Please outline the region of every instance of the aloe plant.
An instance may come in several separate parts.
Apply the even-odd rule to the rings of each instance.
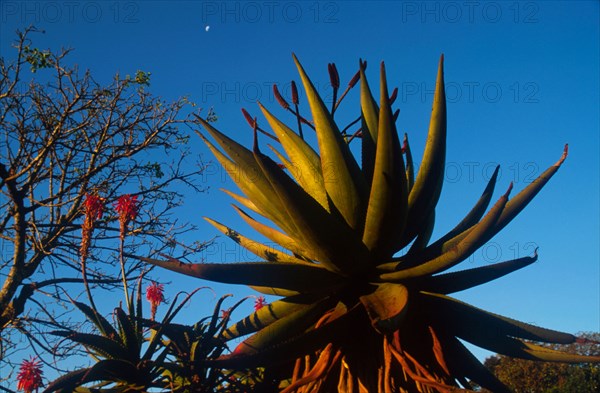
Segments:
[[[264,153],[259,146],[257,120],[250,119],[255,131],[254,147],[249,150],[201,119],[203,126],[214,142],[198,133],[244,194],[228,192],[240,206],[234,207],[244,221],[263,236],[282,247],[284,251],[257,242],[212,219],[206,219],[220,231],[264,260],[259,262],[189,264],[144,258],[148,262],[188,275],[218,282],[247,285],[262,293],[282,297],[227,328],[221,336],[225,341],[248,335],[231,354],[219,357],[219,365],[236,368],[262,366],[283,392],[431,392],[470,387],[470,380],[497,393],[509,391],[465,347],[460,339],[507,356],[561,362],[600,362],[600,358],[567,354],[536,344],[540,342],[567,344],[581,339],[573,335],[535,326],[475,308],[448,295],[489,282],[537,261],[537,254],[496,264],[448,273],[444,272],[465,260],[515,218],[554,175],[567,156],[566,145],[562,157],[525,188],[509,199],[512,183],[489,209],[498,173],[498,168],[475,205],[457,226],[436,241],[430,241],[444,176],[446,141],[446,105],[442,56],[439,66],[428,135],[422,161],[417,174],[406,134],[402,144],[398,135],[383,62],[380,69],[379,100],[375,99],[365,76],[366,62],[360,62],[360,115],[361,163],[353,156],[344,133],[333,118],[337,102],[329,110],[298,60],[294,57],[311,111],[312,120],[300,116],[296,97],[295,109],[285,108],[296,114],[298,126],[304,125],[315,129],[318,151],[259,103],[261,110],[279,144],[272,148],[280,164]],[[273,222],[273,227],[252,216],[257,215]]]
[[[44,392],[59,392],[100,393],[160,391],[179,392],[242,392],[245,386],[230,376],[235,376],[235,372],[207,366],[206,359],[215,358],[222,354],[226,347],[224,341],[217,338],[225,330],[230,311],[226,313],[225,317],[220,316],[222,303],[229,295],[225,295],[219,299],[211,316],[203,318],[192,326],[176,324],[172,321],[181,309],[200,288],[188,295],[180,303],[177,296],[161,322],[143,318],[140,285],[138,286],[136,306],[129,305],[129,314],[119,307],[115,308],[113,315],[116,324],[112,324],[95,309],[83,303],[72,301],[73,305],[84,314],[96,329],[98,333],[86,333],[75,331],[56,331],[52,333],[83,346],[95,361],[90,367],[83,367],[67,373],[49,384]],[[237,308],[244,299],[233,306],[230,310]]]

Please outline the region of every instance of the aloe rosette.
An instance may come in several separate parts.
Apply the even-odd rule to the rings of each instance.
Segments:
[[[312,120],[301,119],[295,99],[297,121],[315,128],[318,151],[259,103],[262,112],[280,145],[271,148],[282,166],[259,149],[256,120],[254,148],[245,148],[202,119],[203,126],[213,141],[200,134],[208,147],[234,180],[242,194],[226,191],[239,204],[233,206],[245,222],[279,248],[261,244],[212,219],[206,219],[220,231],[264,260],[260,262],[186,264],[174,261],[144,260],[174,271],[212,281],[247,285],[261,293],[282,297],[224,330],[222,337],[225,341],[248,335],[231,354],[220,358],[221,365],[232,367],[263,366],[284,392],[427,392],[444,391],[461,386],[468,389],[472,382],[495,392],[509,391],[465,347],[460,339],[507,356],[548,361],[575,362],[599,362],[600,357],[586,357],[548,349],[543,343],[568,344],[582,339],[570,334],[542,328],[484,311],[453,298],[448,295],[489,282],[537,261],[537,254],[496,264],[459,271],[444,272],[464,261],[502,229],[532,200],[564,162],[568,151],[533,182],[510,199],[511,186],[489,209],[498,173],[498,168],[475,205],[455,228],[434,242],[430,241],[444,176],[446,141],[446,105],[442,56],[439,66],[429,128],[421,165],[417,174],[406,135],[402,143],[397,132],[383,62],[380,71],[379,100],[374,98],[365,75],[366,62],[360,62],[360,114],[361,164],[356,160],[336,122],[298,60],[294,57],[311,111]],[[275,226],[266,225],[257,215],[270,220]]]

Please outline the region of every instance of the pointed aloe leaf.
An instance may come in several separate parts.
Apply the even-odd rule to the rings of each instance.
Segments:
[[[495,235],[495,224],[502,212],[507,202],[512,186],[512,182],[507,191],[496,203],[479,223],[474,228],[469,234],[454,247],[447,252],[437,257],[416,266],[403,268],[402,263],[398,264],[399,271],[391,273],[385,273],[380,276],[382,280],[396,282],[410,278],[425,277],[448,269],[463,261],[492,237]]]
[[[446,294],[462,291],[494,280],[531,264],[537,260],[537,253],[532,257],[525,257],[512,260],[491,265],[449,273],[426,278],[418,284],[419,288],[424,291]]]
[[[408,290],[403,284],[384,283],[379,285],[375,291],[369,294],[360,297],[360,301],[365,308],[375,330],[382,334],[392,333],[398,329],[405,316],[408,302]]]
[[[457,339],[451,335],[446,335],[442,337],[444,344],[444,350],[445,358],[452,374],[463,376],[476,383],[480,386],[495,393],[511,393],[511,391],[501,382]]]
[[[305,307],[301,307],[282,317],[275,320],[239,344],[231,355],[241,356],[255,354],[263,350],[297,335],[302,333],[317,322],[324,312],[332,307],[332,299],[324,299],[316,303],[310,304]]]
[[[472,330],[459,332],[457,336],[475,345],[500,354],[511,357],[529,360],[570,363],[600,363],[600,356],[592,356],[582,355],[564,352],[541,346],[507,336],[495,336],[482,334],[480,331],[473,331],[476,329],[470,329]]]
[[[341,277],[321,267],[289,263],[253,262],[229,263],[222,264],[212,263],[187,264],[179,262],[160,260],[143,257],[134,257],[145,262],[197,278],[224,283],[280,288],[307,293],[313,293],[327,289],[332,290],[338,288],[343,282]]]
[[[554,362],[579,363],[600,363],[600,356],[591,356],[568,353],[541,346],[527,342],[522,342],[523,346],[522,348],[523,352],[530,356],[535,360]]]
[[[284,153],[280,152],[277,148],[270,144],[266,144],[273,152],[277,157],[278,160],[280,160],[280,163],[278,164],[282,169],[287,170],[291,173],[294,178],[293,164],[289,160],[285,155]],[[292,168],[292,170],[289,169]]]
[[[379,256],[392,257],[393,249],[403,232],[407,213],[407,190],[404,163],[389,100],[385,70],[383,62],[381,66],[380,101],[380,107],[374,171],[367,211],[363,240],[364,244],[374,253]]]
[[[426,247],[432,235],[435,223],[435,208],[430,214],[426,221],[425,231],[421,232],[417,237],[411,246],[407,254],[407,258],[409,258],[413,255],[417,254],[421,254]]]
[[[206,217],[203,218],[207,221],[221,232],[230,238],[241,246],[262,259],[272,262],[284,262],[291,263],[310,264],[293,256],[282,252],[273,247],[269,247],[263,244],[248,238],[240,234],[236,231],[216,221]]]
[[[79,310],[85,314],[89,321],[93,323],[104,336],[108,337],[112,336],[115,337],[119,334],[117,332],[107,319],[101,315],[94,309],[83,303],[77,302],[71,299],[71,301]]]
[[[220,297],[215,306],[213,312],[207,333],[208,335],[212,336],[216,335],[217,324],[220,316],[221,307],[224,301],[228,298],[234,295],[231,294],[227,294]],[[240,301],[240,304],[246,300],[245,298]],[[231,311],[229,309],[229,314]]]
[[[511,220],[517,216],[547,183],[550,179],[558,170],[568,155],[568,145],[565,145],[562,156],[555,164],[550,167],[524,189],[513,197],[504,210],[496,225],[498,231],[505,227]]]
[[[322,265],[330,271],[348,274],[357,269],[367,262],[367,250],[355,231],[341,218],[328,212],[308,194],[268,157],[261,153],[255,139],[255,156],[265,176],[271,184],[280,202],[284,207],[293,224],[298,231],[290,236],[300,236],[302,246],[311,250]]]
[[[524,189],[518,193],[509,201],[495,225],[495,231],[496,233],[503,229],[508,223],[514,219],[541,190],[562,165],[568,154],[568,145],[565,145],[563,153],[559,160],[545,171],[529,185]],[[443,243],[442,248],[442,252],[452,248],[472,231],[473,226]]]
[[[326,190],[333,203],[351,228],[361,231],[364,223],[364,216],[366,193],[366,185],[361,171],[348,146],[345,142],[335,122],[297,58],[294,55],[294,60],[298,69],[305,90],[312,114],[318,141],[322,172]]]
[[[251,151],[224,135],[209,124],[207,122],[202,123],[205,128],[213,137],[225,151],[229,157],[226,156],[222,153],[209,141],[202,134],[198,133],[218,160],[241,190],[265,216],[287,231],[293,229],[286,225],[288,221],[286,216],[282,215],[283,208],[276,199],[275,202],[271,197],[273,192],[272,188],[257,164]]]
[[[415,265],[438,256],[452,248],[462,240],[474,229],[474,225],[481,219],[489,205],[494,191],[497,178],[499,171],[499,166],[497,166],[493,174],[489,180],[482,194],[475,205],[463,219],[460,223],[456,225],[453,229],[430,245],[424,250],[418,254],[407,256],[407,258],[401,258],[405,264]]]
[[[139,375],[138,370],[135,365],[127,361],[120,359],[106,359],[98,362],[88,369],[85,375],[80,382],[80,384],[84,384],[97,381],[112,381],[117,382],[126,381],[132,385],[138,385],[138,389],[143,387],[138,384],[145,381],[139,381]]]
[[[443,184],[446,152],[446,102],[444,81],[443,60],[443,54],[440,59],[434,95],[433,104],[427,139],[422,161],[414,184],[408,197],[409,209],[409,227],[415,229],[404,238],[407,245],[423,228],[419,224],[423,217],[427,217],[432,209],[437,205]]]
[[[258,292],[262,294],[276,296],[285,297],[299,295],[300,293],[301,292],[295,291],[293,291],[286,289],[272,287],[256,286],[250,285],[249,287]]]
[[[99,355],[108,359],[128,359],[129,355],[125,347],[114,340],[103,336],[85,333],[62,331],[55,331],[51,334],[58,336],[67,338],[74,342],[82,345],[88,349],[91,350]]]
[[[376,144],[378,136],[379,112],[380,110],[373,97],[365,74],[365,62],[360,61],[360,97],[362,121],[362,168],[368,187],[371,188],[373,172],[375,166]]]
[[[291,314],[302,309],[309,307],[317,298],[313,295],[298,295],[275,301],[257,310],[248,316],[229,327],[223,333],[223,337],[228,340],[258,331]]]
[[[497,166],[493,174],[490,178],[482,194],[474,206],[458,225],[457,225],[447,234],[440,240],[444,241],[453,237],[474,225],[482,218],[490,203],[495,188],[497,177],[499,173],[500,166]]]
[[[539,327],[485,311],[445,295],[424,292],[420,292],[419,304],[430,312],[432,318],[445,326],[459,337],[479,337],[485,340],[492,340],[504,337],[514,337],[529,340],[560,344],[569,344],[575,342],[577,337],[571,334]]]
[[[218,189],[223,192],[248,209],[264,217],[267,217],[264,212],[261,211],[251,200],[233,192],[229,190],[221,188],[222,189]]]
[[[495,232],[497,233],[502,229],[523,210],[526,206],[545,185],[557,171],[567,157],[568,149],[568,145],[565,145],[563,153],[559,161],[545,171],[527,187],[515,195],[507,204],[504,210],[495,225]],[[467,236],[475,227],[470,227],[451,238],[448,237],[457,232],[456,228],[447,235],[430,246],[430,251],[426,250],[425,254],[429,256],[445,252],[454,247]],[[467,225],[462,225],[461,229],[465,227]]]
[[[233,205],[234,208],[245,222],[262,235],[286,249],[297,255],[300,255],[309,259],[314,259],[317,258],[308,251],[308,250],[301,248],[297,241],[285,234],[275,229],[261,223],[254,219],[248,214],[237,206]]]
[[[137,360],[140,356],[142,335],[137,332],[133,323],[128,315],[119,307],[115,309],[115,313],[120,331],[120,336],[123,343],[129,354],[128,360]]]
[[[74,392],[77,386],[80,385],[82,380],[86,374],[89,370],[87,367],[82,369],[76,370],[65,374],[56,379],[50,383],[48,385],[44,391],[44,393],[61,392]]]
[[[309,144],[305,142],[302,138],[269,112],[266,108],[259,104],[260,107],[269,124],[277,136],[287,155],[291,164],[288,169],[299,184],[316,200],[329,212],[329,204],[323,178],[320,157]]]

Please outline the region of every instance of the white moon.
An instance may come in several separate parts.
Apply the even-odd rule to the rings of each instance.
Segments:
[[[210,28],[210,27],[208,24],[205,28],[205,31],[208,32]]]

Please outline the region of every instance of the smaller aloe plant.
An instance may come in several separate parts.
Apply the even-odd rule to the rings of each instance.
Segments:
[[[95,362],[92,366],[76,370],[64,375],[51,383],[43,392],[143,392],[153,388],[177,392],[213,392],[215,387],[236,385],[229,379],[230,373],[207,367],[205,360],[220,356],[226,348],[223,341],[215,339],[225,328],[228,318],[219,318],[223,301],[230,295],[224,296],[218,301],[213,314],[190,327],[173,323],[175,317],[182,308],[200,288],[196,289],[179,302],[176,297],[163,319],[159,322],[143,318],[142,313],[141,283],[137,288],[136,305],[128,307],[132,311],[128,314],[120,307],[115,308],[113,314],[116,324],[112,324],[95,309],[83,303],[72,301],[75,307],[82,312],[97,330],[97,334],[85,333],[73,331],[56,331],[52,333],[84,346]]]

